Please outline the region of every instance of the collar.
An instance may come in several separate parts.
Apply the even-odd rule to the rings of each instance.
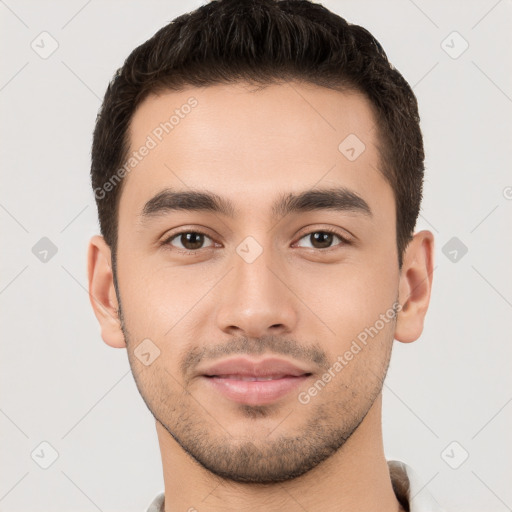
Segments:
[[[393,489],[398,500],[407,512],[444,512],[439,504],[429,492],[410,466],[401,461],[389,460],[388,465]]]

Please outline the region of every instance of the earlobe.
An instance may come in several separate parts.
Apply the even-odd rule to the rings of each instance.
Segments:
[[[402,342],[407,343],[417,340],[423,331],[424,320],[429,304],[432,285],[434,252],[434,235],[429,231],[425,230],[416,233],[406,249],[399,285],[399,301],[402,307],[397,317],[395,332],[395,339]]]
[[[118,303],[115,291],[111,262],[111,253],[110,248],[102,236],[96,235],[90,239],[88,250],[88,272],[89,298],[95,315],[100,325],[102,338],[107,344],[115,348],[125,348],[126,345],[118,312]]]

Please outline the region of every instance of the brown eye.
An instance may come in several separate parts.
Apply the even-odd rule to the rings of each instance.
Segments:
[[[349,243],[345,238],[333,232],[324,230],[322,231],[318,231],[312,232],[302,237],[300,240],[309,240],[311,245],[299,245],[302,247],[308,247],[316,249],[326,249],[331,248],[334,240],[337,239],[343,244],[335,244],[337,245],[341,245]]]
[[[192,232],[184,232],[176,234],[169,238],[165,243],[179,249],[192,251],[202,249],[205,242],[205,240],[210,238],[203,233],[197,232],[190,231]],[[176,241],[177,242],[182,245],[175,245]]]

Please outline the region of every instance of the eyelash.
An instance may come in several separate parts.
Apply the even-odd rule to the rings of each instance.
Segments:
[[[193,250],[180,249],[170,245],[171,241],[183,234],[191,233],[195,234],[199,234],[211,239],[211,237],[206,233],[200,230],[183,230],[172,235],[164,240],[161,245],[176,251],[179,253],[189,255],[195,255],[204,249],[212,249],[212,247],[206,247]],[[302,235],[298,240],[316,233],[328,233],[337,236],[341,241],[341,243],[324,249],[311,248],[318,251],[325,252],[335,248],[335,247],[345,245],[351,245],[351,241],[342,235],[336,230],[332,228],[324,228],[311,231]]]

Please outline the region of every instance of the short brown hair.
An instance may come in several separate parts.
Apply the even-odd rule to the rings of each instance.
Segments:
[[[302,81],[340,91],[355,90],[364,94],[371,102],[378,125],[381,172],[394,191],[396,211],[398,263],[401,270],[403,254],[412,236],[421,205],[424,170],[424,153],[417,102],[413,91],[401,74],[391,65],[381,45],[366,29],[348,22],[319,4],[304,0],[214,0],[192,12],[179,16],[132,52],[109,84],[97,119],[93,137],[91,174],[98,210],[101,233],[112,250],[114,266],[117,240],[118,208],[123,182],[101,197],[97,194],[123,165],[129,152],[129,125],[136,108],[151,93],[163,90],[179,90],[189,86],[201,87],[223,83],[245,82],[263,86],[290,80]]]

